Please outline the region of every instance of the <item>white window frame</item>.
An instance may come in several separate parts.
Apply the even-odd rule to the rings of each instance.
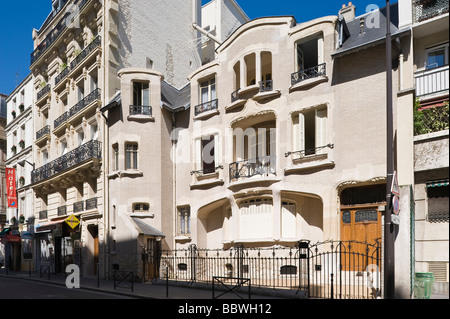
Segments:
[[[425,51],[425,69],[430,69],[438,67],[441,67],[449,64],[449,43],[444,43],[446,44],[443,44],[428,48]],[[444,64],[439,66],[435,66],[429,67],[428,65],[428,61],[430,53],[436,52],[441,50],[444,49]]]
[[[182,207],[178,207],[178,231],[179,235],[189,236],[191,233],[191,211],[190,206],[180,206]]]
[[[135,106],[150,106],[150,82],[148,81],[141,81],[137,80],[132,82],[132,105]]]
[[[214,155],[215,167],[219,167],[221,165],[220,161],[221,157],[220,138],[220,134],[216,132],[216,133],[207,134],[195,139],[194,142],[195,148],[194,153],[195,151],[195,171],[199,172],[204,170],[203,169],[203,152],[202,141],[204,138],[208,138],[212,136],[214,137]]]
[[[267,239],[273,237],[273,200],[270,198],[253,198],[241,202],[239,212],[239,225],[240,239],[245,240]]]
[[[217,99],[217,87],[216,78],[215,76],[208,79],[203,80],[199,81],[199,103],[202,104],[210,102],[216,99]]]
[[[309,109],[295,113],[293,116],[293,144],[294,158],[297,159],[303,157],[325,154],[327,153],[327,148],[323,148],[319,150],[316,148],[328,146],[328,108],[325,106],[321,106],[313,109]],[[314,133],[315,149],[314,153],[308,154],[300,154],[299,151],[306,151],[306,134],[312,134],[306,131],[305,114],[309,113],[314,111],[314,127],[315,125]]]

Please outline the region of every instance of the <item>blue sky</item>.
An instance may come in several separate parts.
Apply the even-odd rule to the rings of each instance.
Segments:
[[[10,94],[14,89],[29,73],[30,55],[33,50],[32,33],[33,28],[38,29],[51,11],[51,0],[36,0],[24,2],[20,1],[0,0],[1,11],[0,18],[0,93]],[[265,16],[293,15],[299,23],[323,16],[336,15],[344,3],[348,4],[349,0],[324,0],[320,1],[280,0],[237,0],[240,5],[250,18],[253,19]],[[357,9],[357,15],[363,14],[370,3],[381,7],[385,6],[385,0],[352,0]],[[204,4],[210,0],[202,0]]]

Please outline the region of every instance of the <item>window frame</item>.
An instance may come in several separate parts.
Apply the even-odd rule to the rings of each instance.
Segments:
[[[178,210],[178,225],[177,230],[178,234],[183,236],[187,236],[191,235],[191,211],[190,206],[186,205],[188,206],[182,206],[178,207],[177,212]]]
[[[425,69],[428,70],[448,65],[449,63],[449,42],[431,47],[425,49]],[[442,50],[444,50],[444,60],[442,65],[440,65],[429,67],[428,60],[429,62],[430,53],[441,51]]]
[[[137,81],[132,81],[132,105],[135,106],[142,106],[140,107],[150,106],[150,82],[148,81],[143,81],[135,80]]]
[[[139,151],[139,147],[138,143],[134,142],[129,142],[125,143],[125,169],[128,170],[138,170],[139,166],[139,156],[138,158]]]

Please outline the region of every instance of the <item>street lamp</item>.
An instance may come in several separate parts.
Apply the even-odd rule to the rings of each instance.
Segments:
[[[391,20],[390,13],[390,1],[386,0],[386,26],[387,30],[386,39],[386,55],[387,89],[387,169],[386,192],[386,206],[384,224],[385,243],[384,244],[384,295],[385,299],[395,299],[395,249],[394,242],[395,238],[394,233],[395,228],[392,222],[392,217],[391,215],[393,211],[392,206],[392,183],[394,176],[393,121],[393,114],[392,79],[392,41],[390,27]]]

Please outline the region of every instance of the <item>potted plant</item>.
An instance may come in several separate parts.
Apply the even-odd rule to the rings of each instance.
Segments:
[[[19,144],[21,148],[24,148],[25,146],[25,141],[24,140],[20,140]]]
[[[19,182],[22,187],[25,183],[25,179],[22,175],[19,179]]]
[[[16,118],[16,113],[14,109],[11,113],[14,119]]]
[[[15,154],[17,152],[17,148],[16,145],[14,145],[11,147],[11,151]]]
[[[20,224],[24,224],[25,222],[25,218],[23,214],[20,214],[19,221]]]
[[[13,225],[17,223],[17,220],[15,216],[13,216],[10,221],[11,224]]]
[[[25,111],[24,110],[24,103],[21,103],[19,106],[20,113],[21,112]]]

